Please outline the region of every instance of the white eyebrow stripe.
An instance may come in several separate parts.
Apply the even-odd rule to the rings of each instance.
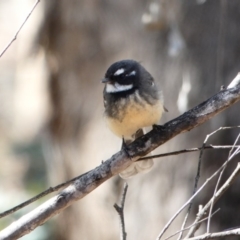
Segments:
[[[117,70],[114,74],[114,76],[116,76],[120,75],[125,72],[125,69],[123,68],[121,68]]]
[[[134,70],[128,74],[126,75],[128,76],[132,76],[136,75],[136,71]]]
[[[133,88],[133,84],[125,85],[121,85],[117,83],[113,84],[111,84],[107,83],[106,86],[106,92],[108,93],[112,93],[121,92],[129,90]]]

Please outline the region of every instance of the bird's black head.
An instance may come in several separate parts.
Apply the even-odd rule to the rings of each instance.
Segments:
[[[122,60],[111,65],[108,69],[105,75],[105,78],[101,81],[106,84],[106,89],[105,89],[107,93],[115,93],[127,91],[138,87],[139,83],[140,70],[141,66],[139,63],[133,60]]]

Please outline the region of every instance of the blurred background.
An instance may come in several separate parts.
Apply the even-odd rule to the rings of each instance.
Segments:
[[[124,59],[134,59],[141,62],[151,72],[164,95],[165,105],[169,111],[162,118],[161,124],[174,118],[218,92],[223,84],[227,86],[240,70],[240,0],[161,0],[157,1],[135,0],[110,1],[84,0],[56,0],[46,1],[42,0],[39,4],[13,44],[0,59],[0,205],[0,212],[4,211],[30,198],[45,189],[70,179],[95,167],[119,150],[121,141],[106,128],[103,118],[102,79],[106,70],[113,62]],[[127,181],[129,185],[125,206],[125,220],[128,239],[155,239],[168,220],[191,195],[197,168],[198,153],[184,154],[155,160],[155,167],[150,173],[137,176]],[[113,207],[121,195],[123,180],[116,176],[105,183],[92,193],[22,239],[34,239],[38,240],[53,239],[61,240],[90,239],[119,239],[119,218]],[[238,125],[240,120],[238,103],[205,124],[168,142],[155,151],[162,153],[182,149],[201,146],[207,134],[222,126]],[[34,0],[0,0],[0,52],[12,38],[34,4]],[[222,208],[212,219],[211,232],[218,231],[240,225],[240,215],[235,215],[240,209],[239,179],[238,179],[214,208]],[[228,157],[228,150],[212,150],[204,153],[200,183],[204,182]],[[217,133],[209,140],[211,144],[232,144],[239,132],[234,129]],[[216,181],[214,180],[195,201],[189,223],[193,220],[199,204],[205,204],[212,195]],[[47,199],[45,198],[16,213],[0,220],[1,230],[9,224]],[[172,226],[167,235],[179,229],[184,217],[183,213]],[[223,180],[227,178],[239,160],[237,156],[225,172]],[[198,233],[205,232],[205,222]]]

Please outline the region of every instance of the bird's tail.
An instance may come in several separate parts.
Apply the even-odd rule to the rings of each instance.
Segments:
[[[139,173],[145,173],[149,171],[151,171],[150,170],[154,164],[153,160],[152,159],[148,159],[148,160],[141,161],[133,163],[126,169],[119,174],[120,177],[124,179],[130,178],[131,177]]]

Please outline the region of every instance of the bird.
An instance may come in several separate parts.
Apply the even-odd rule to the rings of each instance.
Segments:
[[[159,91],[151,74],[138,62],[134,60],[128,59],[115,62],[108,68],[102,81],[105,84],[103,92],[104,106],[105,109],[104,116],[107,126],[114,134],[123,139],[123,143],[122,147],[126,146],[139,137],[144,134],[144,128],[159,124],[163,112],[168,110],[163,106],[163,96],[161,91]],[[139,161],[133,163],[118,175],[124,179],[129,178],[141,172],[148,172],[154,164],[152,159]]]

